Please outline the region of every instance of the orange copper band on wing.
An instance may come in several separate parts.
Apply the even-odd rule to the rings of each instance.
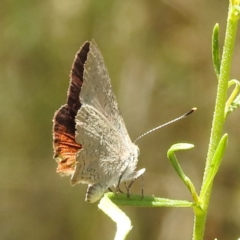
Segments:
[[[58,164],[57,171],[59,173],[62,175],[69,175],[73,174],[75,168],[76,162],[76,156],[78,152],[82,147],[81,144],[77,143],[75,139],[75,124],[75,118],[79,109],[81,108],[81,104],[79,98],[80,93],[83,81],[84,64],[87,58],[87,55],[89,51],[89,42],[86,42],[80,49],[75,58],[70,75],[70,81],[69,88],[67,94],[67,103],[55,112],[53,119],[53,139],[54,157]]]
[[[74,122],[70,115],[69,114],[69,108],[66,104],[65,106],[61,107],[56,113],[54,117],[53,142],[54,152],[54,157],[58,163],[57,172],[63,175],[69,175],[73,173],[75,165],[76,165],[76,156],[77,152],[81,149],[81,145],[75,142],[75,127]]]

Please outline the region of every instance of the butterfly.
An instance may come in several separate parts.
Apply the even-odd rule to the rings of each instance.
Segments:
[[[54,157],[58,164],[57,172],[63,175],[71,175],[71,185],[79,183],[88,184],[85,200],[92,203],[100,199],[106,190],[112,186],[117,187],[123,182],[133,181],[144,173],[145,169],[135,170],[138,162],[139,150],[138,146],[133,143],[130,138],[119,110],[117,102],[111,86],[110,78],[101,53],[95,41],[93,40],[85,42],[77,53],[75,57],[70,75],[70,82],[68,90],[66,104],[62,106],[55,113],[53,119],[53,137]]]

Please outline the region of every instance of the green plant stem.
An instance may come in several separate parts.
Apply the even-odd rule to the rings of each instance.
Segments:
[[[225,116],[225,105],[227,97],[228,83],[230,76],[230,72],[232,60],[234,46],[237,29],[238,22],[236,17],[233,17],[234,13],[233,14],[234,9],[230,6],[228,14],[227,25],[221,65],[219,79],[218,83],[217,94],[213,119],[210,140],[207,157],[207,160],[204,174],[203,181],[202,189],[209,173],[211,166],[213,157],[219,142],[221,138],[224,124]],[[212,183],[205,192],[203,196],[201,189],[200,196],[200,201],[203,212],[195,212],[194,228],[193,233],[193,240],[201,240],[203,239],[206,220],[208,209],[209,202],[211,195]]]

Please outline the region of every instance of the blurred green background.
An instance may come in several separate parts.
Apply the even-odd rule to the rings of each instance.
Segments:
[[[84,41],[95,39],[105,59],[122,114],[132,140],[151,128],[166,122],[184,113],[193,107],[197,107],[198,111],[188,118],[149,135],[138,142],[141,152],[138,167],[147,169],[144,179],[144,195],[154,195],[160,197],[191,200],[190,195],[172,168],[166,156],[166,152],[171,145],[178,142],[187,142],[195,144],[194,150],[179,153],[178,157],[186,174],[193,180],[199,192],[208,144],[217,83],[211,60],[211,32],[216,21],[220,23],[220,42],[223,43],[228,4],[228,0],[175,0],[171,1],[137,0],[75,0],[26,1],[1,0],[0,5],[0,78],[1,120],[0,203],[0,238],[5,240],[20,239],[30,240],[101,239],[108,240],[113,239],[116,227],[114,223],[97,208],[97,204],[91,204],[84,202],[86,185],[70,186],[68,177],[62,178],[55,173],[56,164],[52,157],[52,118],[55,111],[65,103],[71,65],[75,54]],[[240,159],[239,155],[240,133],[239,122],[240,114],[238,110],[229,116],[225,129],[229,134],[229,145],[220,170],[215,182],[206,228],[206,239],[235,239],[240,236]],[[170,240],[175,239],[182,240],[191,239],[193,220],[192,209],[145,209],[147,208],[122,208],[132,220],[133,228],[127,239],[132,240],[159,239]],[[239,78],[240,34],[238,34],[232,70],[232,77]],[[136,181],[131,192],[140,193],[141,181]]]

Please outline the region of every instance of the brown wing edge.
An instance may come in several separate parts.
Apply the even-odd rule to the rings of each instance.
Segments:
[[[57,172],[63,175],[69,175],[73,174],[76,163],[76,154],[82,147],[75,139],[75,134],[76,128],[75,117],[78,111],[81,107],[81,105],[79,97],[83,81],[83,77],[84,65],[86,61],[89,50],[90,42],[85,42],[75,56],[75,57],[70,74],[70,81],[68,90],[67,95],[67,99],[66,104],[61,107],[55,113],[53,119],[53,138],[54,158],[58,164],[57,168]]]

